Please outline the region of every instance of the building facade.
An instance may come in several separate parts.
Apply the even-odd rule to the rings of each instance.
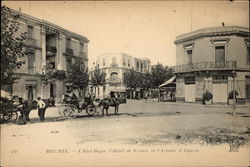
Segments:
[[[176,97],[177,101],[194,102],[202,102],[203,98],[203,93],[207,91],[211,92],[213,96],[212,103],[227,103],[228,101],[229,93],[233,90],[237,90],[237,99],[250,100],[250,73],[249,38],[249,29],[235,26],[231,26],[229,27],[224,27],[206,28],[178,36],[174,42],[176,46],[176,66],[172,67],[176,76]]]
[[[12,86],[12,94],[17,95],[26,99],[33,99],[39,96],[43,99],[53,97],[57,102],[61,100],[62,96],[68,87],[69,90],[70,85],[68,85],[63,81],[56,80],[55,84],[51,84],[46,86],[42,84],[38,74],[42,72],[43,66],[48,62],[52,65],[54,69],[59,70],[67,70],[69,64],[76,61],[80,61],[85,64],[86,68],[88,65],[88,60],[87,47],[89,40],[85,37],[81,35],[74,33],[52,23],[42,20],[33,17],[16,11],[12,10],[13,14],[19,14],[19,20],[18,20],[20,24],[18,33],[28,32],[27,33],[26,45],[29,49],[29,54],[24,58],[26,63],[21,66],[17,73],[20,78]]]
[[[117,54],[105,54],[98,57],[97,60],[93,62],[93,66],[91,70],[95,67],[99,67],[102,71],[106,73],[106,80],[107,84],[106,85],[92,88],[93,89],[89,91],[94,93],[96,97],[102,98],[107,97],[110,93],[113,97],[114,95],[115,94],[122,94],[126,95],[126,93],[128,90],[125,85],[123,81],[123,74],[129,69],[134,69],[138,72],[142,72],[143,73],[147,72],[150,68],[150,64],[151,64],[150,60],[146,58],[137,58],[124,53],[119,53]],[[136,91],[133,96],[135,96]],[[141,90],[137,90],[138,92]]]

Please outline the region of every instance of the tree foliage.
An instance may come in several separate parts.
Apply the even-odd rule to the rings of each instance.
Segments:
[[[9,8],[4,6],[1,6],[1,85],[4,85],[13,83],[17,78],[15,75],[17,68],[18,70],[21,66],[21,65],[25,63],[26,62],[21,59],[27,54],[27,49],[25,45],[26,33],[21,33],[20,35],[16,34],[18,33],[20,23],[16,20],[20,17],[19,16],[12,13],[11,12]]]
[[[135,89],[136,88],[140,86],[140,82],[141,82],[140,80],[141,74],[134,70],[134,69],[130,69],[126,71],[123,75],[123,80],[125,85],[129,88]]]
[[[92,71],[90,73],[90,84],[93,86],[91,87],[96,86],[101,86],[106,84],[106,73],[102,71],[99,67],[97,67]]]
[[[80,62],[81,61],[77,61],[73,64],[70,64],[69,67],[68,71],[67,69],[66,82],[71,83],[73,87],[76,87],[81,88],[86,87],[88,85],[89,79],[88,69],[86,68],[85,67],[84,63]]]
[[[152,67],[151,70],[151,74],[152,78],[151,83],[152,81],[152,88],[156,88],[167,80],[171,78],[173,76],[172,71],[172,69],[167,66],[163,66],[162,64],[158,63],[158,64]]]
[[[41,75],[40,73],[39,75],[41,79],[42,82],[45,86],[49,84],[54,84],[56,80],[64,80],[66,77],[66,72],[63,70],[58,70],[54,69],[51,63],[49,62],[45,62],[47,63],[43,66],[42,71]]]
[[[164,82],[169,79],[173,76],[172,71],[172,69],[168,67],[158,63],[157,65],[153,66],[149,72],[143,73],[137,72],[136,70],[132,69],[127,70],[124,74],[124,82],[127,87],[135,89],[136,88],[141,88],[146,90],[152,88],[156,88]]]

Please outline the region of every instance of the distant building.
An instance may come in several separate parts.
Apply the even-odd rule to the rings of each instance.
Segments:
[[[85,64],[87,69],[88,61],[87,46],[89,41],[87,38],[81,35],[74,33],[54,24],[43,20],[38,19],[28,15],[12,10],[11,11],[15,14],[19,14],[20,17],[18,21],[20,22],[20,28],[19,33],[27,32],[27,39],[26,44],[29,48],[30,52],[25,58],[26,63],[18,70],[18,74],[21,78],[15,82],[12,87],[12,94],[17,95],[26,99],[33,99],[39,96],[43,98],[47,98],[54,97],[58,101],[60,100],[62,95],[66,90],[66,89],[70,89],[70,85],[67,85],[67,83],[60,81],[56,81],[56,83],[47,86],[43,86],[38,74],[42,72],[43,67],[47,61],[51,63],[55,69],[60,70],[66,70],[69,64],[76,61],[80,61]]]
[[[249,36],[249,28],[246,28],[234,26],[222,27],[206,28],[178,36],[174,42],[176,46],[176,66],[172,67],[176,76],[176,97],[177,101],[194,102],[201,102],[203,99],[203,93],[207,90],[213,94],[213,103],[227,103],[229,94],[234,88],[238,93],[238,100],[250,99],[250,73]]]
[[[94,93],[96,97],[102,98],[106,97],[110,94],[112,96],[119,93],[120,94],[125,94],[130,91],[126,88],[126,87],[123,81],[123,74],[129,69],[134,69],[138,72],[142,72],[143,73],[147,72],[150,68],[150,64],[151,64],[150,60],[146,58],[136,58],[124,53],[119,53],[117,54],[106,54],[99,56],[95,62],[93,62],[93,66],[91,70],[94,70],[94,67],[98,67],[107,74],[106,76],[107,84],[103,86],[99,87],[94,87],[89,91],[94,92]],[[137,89],[137,93],[141,92],[139,91],[141,90]],[[136,97],[136,92],[132,96]]]

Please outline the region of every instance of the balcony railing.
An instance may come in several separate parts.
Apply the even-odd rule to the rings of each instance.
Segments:
[[[117,78],[118,79],[108,79],[108,82],[110,86],[121,86],[121,79]]]
[[[79,52],[79,57],[84,59],[88,59],[87,54],[88,53],[83,52]]]
[[[46,46],[46,55],[49,56],[55,56],[56,52],[57,52],[57,48],[54,46]]]
[[[236,61],[228,61],[224,62],[202,62],[190,64],[186,64],[182,65],[173,66],[173,71],[174,73],[183,72],[195,71],[210,70],[218,70],[222,69],[227,70],[232,69],[236,69],[237,66],[235,65],[237,64]]]
[[[69,48],[66,48],[65,55],[68,56],[73,56],[73,49]]]
[[[27,37],[26,41],[26,45],[29,46],[33,47],[37,47],[37,40],[33,38]]]

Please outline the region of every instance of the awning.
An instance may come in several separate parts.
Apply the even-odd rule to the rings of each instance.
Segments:
[[[176,83],[174,82],[176,78],[176,76],[175,76],[171,78],[159,86],[159,88],[170,84],[172,83]]]

